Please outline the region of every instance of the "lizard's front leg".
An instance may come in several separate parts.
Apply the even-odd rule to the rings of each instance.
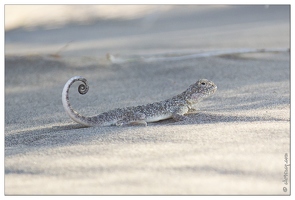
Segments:
[[[188,111],[189,110],[187,106],[181,106],[177,108],[172,114],[172,118],[176,121],[183,121],[188,119],[189,118],[183,115],[186,114]]]

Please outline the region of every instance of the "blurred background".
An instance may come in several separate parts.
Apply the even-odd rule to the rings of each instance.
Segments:
[[[139,18],[143,17],[147,15],[152,15],[159,12],[171,9],[174,6],[144,5],[74,5],[5,5],[5,29],[10,30],[22,27],[26,29],[33,29],[37,27],[42,27],[46,29],[58,28],[70,23],[85,24],[91,24],[98,20],[106,20],[110,19],[127,20]]]
[[[162,55],[167,56],[180,55],[203,51],[234,48],[289,48],[290,7],[277,5],[241,5],[237,6],[225,5],[5,5],[5,55],[29,55],[33,54],[42,55],[56,55],[56,57],[69,56],[89,56],[93,58],[97,58],[111,55],[148,56]],[[275,38],[281,37],[279,44]]]

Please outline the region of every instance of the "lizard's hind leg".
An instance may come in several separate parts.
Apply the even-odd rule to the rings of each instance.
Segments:
[[[118,120],[115,125],[117,126],[130,125],[140,125],[147,126],[147,122],[145,120],[145,114],[141,113],[135,113],[131,115],[129,115],[125,117],[121,120]]]

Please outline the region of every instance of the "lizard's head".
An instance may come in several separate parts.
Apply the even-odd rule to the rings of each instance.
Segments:
[[[206,79],[201,79],[196,82],[196,83],[191,85],[187,90],[187,101],[191,103],[196,103],[205,98],[215,93],[217,89],[217,87],[213,82]]]

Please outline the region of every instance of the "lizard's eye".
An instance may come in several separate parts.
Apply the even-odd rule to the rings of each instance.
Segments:
[[[206,85],[206,83],[205,82],[201,82],[201,85]]]

